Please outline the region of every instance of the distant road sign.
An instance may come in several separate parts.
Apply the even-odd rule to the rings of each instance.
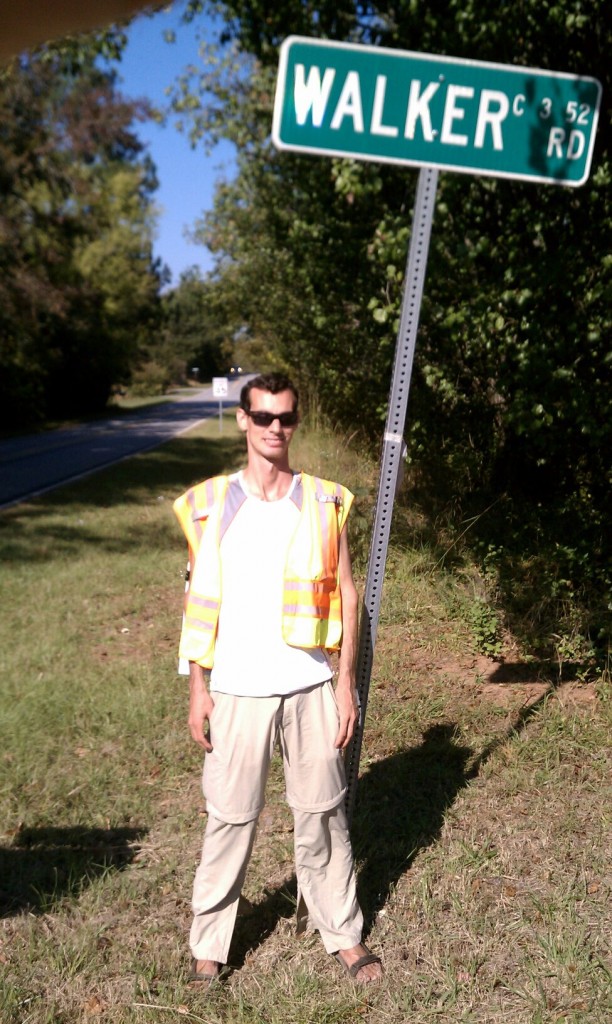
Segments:
[[[212,382],[213,397],[218,398],[222,398],[228,395],[228,377],[213,377]]]
[[[278,148],[310,153],[438,168],[466,173],[577,186],[583,184],[589,176],[602,87],[596,79],[557,72],[292,36],[282,43],[273,124],[273,139]]]

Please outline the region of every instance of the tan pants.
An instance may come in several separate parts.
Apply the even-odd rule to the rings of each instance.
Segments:
[[[210,959],[226,964],[241,891],[253,845],[258,815],[263,807],[265,788],[272,753],[278,742],[283,759],[287,800],[293,812],[295,860],[299,892],[307,907],[311,926],[319,930],[327,952],[354,947],[361,939],[363,920],[356,898],[355,872],[343,802],[346,786],[342,753],[333,747],[338,727],[338,715],[331,682],[285,697],[251,698],[212,693],[215,706],[210,722],[213,752],[206,755],[202,781],[209,814],[200,862],[195,878],[192,904],[194,915],[190,936],[191,953],[199,960]]]

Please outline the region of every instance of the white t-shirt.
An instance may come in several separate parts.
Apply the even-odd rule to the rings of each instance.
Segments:
[[[282,695],[305,689],[329,679],[331,675],[330,663],[325,650],[291,647],[282,638],[282,613],[285,564],[289,545],[301,514],[291,497],[297,479],[295,475],[290,490],[281,500],[263,501],[245,492],[247,497],[223,536],[220,546],[221,570],[221,605],[210,685],[210,689],[241,696],[261,696]]]

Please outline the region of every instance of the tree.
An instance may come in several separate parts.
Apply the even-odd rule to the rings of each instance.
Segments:
[[[164,295],[162,300],[163,326],[159,347],[150,351],[158,364],[164,364],[171,379],[184,378],[197,365],[199,379],[203,380],[223,371],[230,356],[231,343],[226,326],[218,308],[211,284],[202,278],[196,267],[181,274],[178,286]]]
[[[5,424],[15,425],[51,415],[68,415],[104,407],[113,382],[128,374],[148,322],[155,316],[160,273],[152,258],[152,192],[156,184],[152,167],[141,158],[142,147],[132,129],[134,120],[145,115],[145,108],[124,99],[116,92],[114,72],[100,65],[99,58],[115,51],[119,44],[113,34],[86,41],[70,42],[18,59],[0,73],[0,191],[2,202],[0,221],[0,413]]]

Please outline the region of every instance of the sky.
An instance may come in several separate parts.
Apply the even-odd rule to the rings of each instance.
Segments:
[[[202,143],[193,151],[185,134],[180,133],[172,123],[160,126],[152,122],[138,123],[137,133],[156,165],[159,185],[154,197],[155,205],[160,208],[154,253],[170,268],[173,286],[178,283],[181,272],[195,265],[205,274],[213,267],[212,256],[206,247],[193,243],[185,237],[186,229],[191,229],[202,212],[212,207],[215,181],[222,177],[231,177],[234,169],[232,146],[223,142],[207,155]],[[128,43],[117,69],[120,77],[120,89],[128,98],[147,98],[159,106],[167,102],[165,91],[187,64],[198,64],[198,39],[193,25],[180,25],[180,17],[184,2],[175,2],[171,8],[150,17],[138,16],[127,29]],[[163,38],[166,30],[176,30],[176,42],[170,44]]]

